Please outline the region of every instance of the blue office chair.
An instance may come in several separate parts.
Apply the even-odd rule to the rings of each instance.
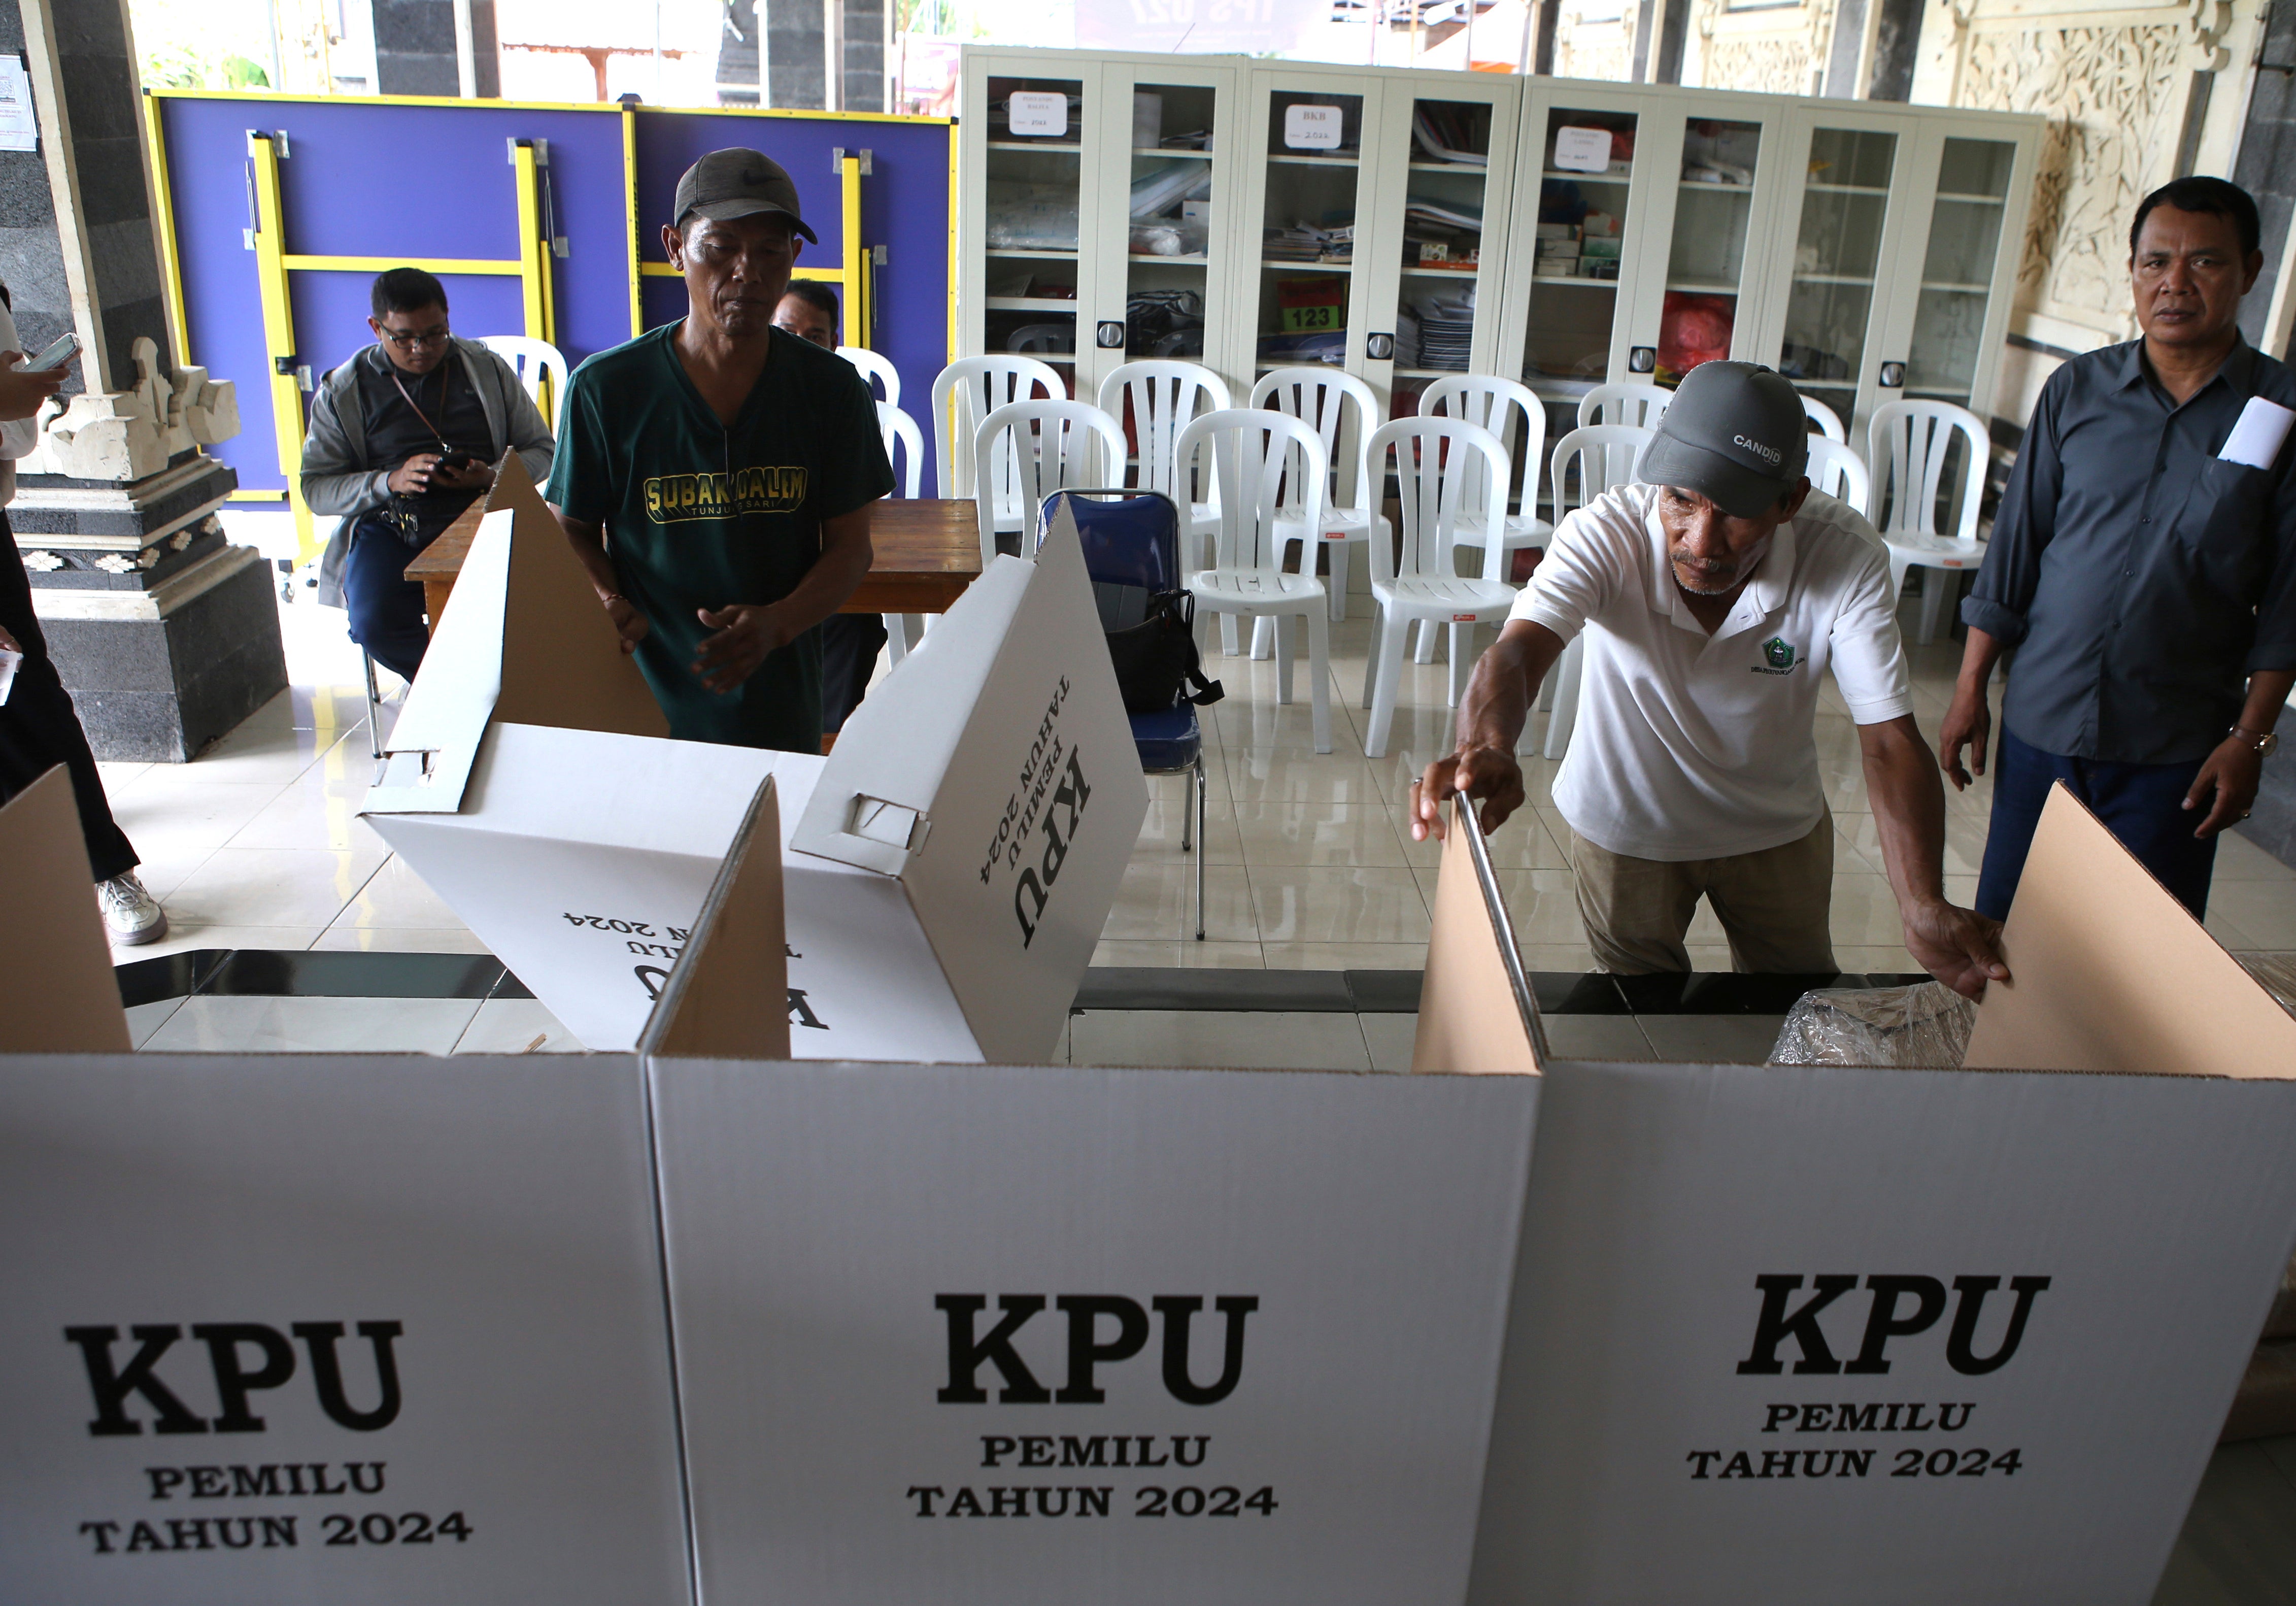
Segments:
[[[1185,589],[1180,553],[1178,510],[1171,500],[1160,494],[1113,489],[1059,491],[1044,501],[1039,531],[1050,521],[1058,505],[1066,500],[1078,529],[1087,573],[1093,582],[1104,630],[1137,622],[1121,613],[1128,592],[1136,602],[1142,593]],[[1128,717],[1143,771],[1149,775],[1193,774],[1192,798],[1183,821],[1182,850],[1195,855],[1195,938],[1205,939],[1205,872],[1201,847],[1207,792],[1201,731],[1194,705],[1177,701],[1171,709]]]

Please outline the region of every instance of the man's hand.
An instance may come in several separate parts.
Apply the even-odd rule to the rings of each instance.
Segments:
[[[2203,763],[2181,807],[2186,810],[2196,810],[2213,794],[2213,802],[2194,834],[2206,840],[2249,815],[2259,785],[2262,760],[2251,739],[2234,735],[2221,742]]]
[[[36,372],[27,372],[16,366],[25,359],[23,352],[0,350],[0,421],[15,421],[34,417],[47,400],[56,393],[67,376],[62,368]]]
[[[1981,999],[1988,980],[2007,980],[2010,975],[1998,949],[1999,923],[1974,912],[1938,899],[1904,908],[1902,918],[1906,946],[1915,960],[1939,980],[1967,998]]]
[[[692,668],[711,692],[730,693],[753,675],[770,653],[786,643],[774,610],[767,606],[737,604],[720,610],[696,609],[698,619],[717,632],[700,642]]]
[[[439,475],[439,454],[425,454],[415,455],[392,471],[387,481],[390,489],[401,496],[420,496],[429,491],[433,475]],[[441,483],[447,483],[441,475]]]
[[[1985,774],[1992,722],[1988,696],[1982,685],[1959,685],[1939,732],[1939,765],[1957,791],[1965,790],[1972,783],[1972,771],[1980,777]],[[1968,769],[1964,767],[1962,750],[1964,746],[1971,748]]]
[[[486,490],[493,485],[494,469],[483,463],[475,461],[463,467],[452,467],[440,463],[434,466],[430,478],[435,487],[450,490]]]
[[[1414,795],[1411,825],[1414,840],[1444,840],[1443,804],[1456,792],[1484,799],[1480,820],[1486,834],[1493,832],[1525,803],[1522,771],[1513,752],[1492,746],[1472,745],[1428,765]]]
[[[625,656],[632,654],[650,633],[650,620],[626,597],[613,594],[602,598],[602,602],[619,634],[620,648]]]

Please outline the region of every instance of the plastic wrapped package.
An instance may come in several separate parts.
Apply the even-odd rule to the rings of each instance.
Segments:
[[[1076,192],[1072,187],[992,180],[987,184],[986,243],[992,248],[1045,250],[1074,250],[1078,243],[1078,215]]]
[[[1209,225],[1199,221],[1162,219],[1132,222],[1129,230],[1129,250],[1133,255],[1179,257],[1205,255],[1208,248]]]
[[[1805,994],[1790,1011],[1767,1062],[1774,1065],[1849,1066],[1919,1069],[1958,1069],[1962,1064],[1974,1020],[1975,1004],[1938,981],[1879,989],[1820,989]]]
[[[2296,960],[2284,955],[2252,953],[2242,953],[2234,956],[2259,984],[2284,1009],[2296,1014]]]

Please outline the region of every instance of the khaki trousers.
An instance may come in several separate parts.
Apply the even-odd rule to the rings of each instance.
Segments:
[[[1573,832],[1573,857],[1578,905],[1595,962],[1614,975],[1685,971],[1693,969],[1683,940],[1702,896],[1710,901],[1727,936],[1736,971],[1830,975],[1838,969],[1829,937],[1834,831],[1829,811],[1804,839],[1769,849],[1705,860],[1662,862],[1615,854]]]

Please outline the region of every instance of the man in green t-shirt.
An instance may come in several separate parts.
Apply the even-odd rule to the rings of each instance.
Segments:
[[[818,753],[822,732],[821,624],[852,594],[870,568],[869,505],[893,488],[869,389],[851,364],[772,325],[803,239],[817,238],[800,218],[796,186],[779,165],[755,151],[729,148],[707,154],[682,176],[662,244],[689,290],[688,315],[583,363],[569,383],[547,498],[679,739]]]

